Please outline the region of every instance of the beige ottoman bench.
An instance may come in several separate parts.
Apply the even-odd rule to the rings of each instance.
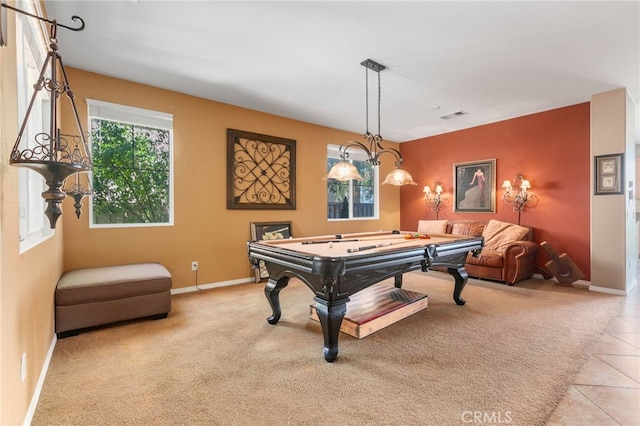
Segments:
[[[137,318],[150,317],[154,319],[166,318],[171,308],[171,294],[172,278],[170,273],[163,265],[156,263],[145,263],[80,269],[68,271],[60,279],[55,290],[55,330],[59,339],[77,334],[86,328]]]

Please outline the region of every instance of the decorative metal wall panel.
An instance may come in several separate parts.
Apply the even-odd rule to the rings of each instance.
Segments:
[[[227,129],[227,209],[296,209],[295,177],[296,145],[295,140],[281,138],[231,129]]]

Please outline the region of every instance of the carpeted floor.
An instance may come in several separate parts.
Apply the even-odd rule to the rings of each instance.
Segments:
[[[404,276],[404,288],[429,295],[429,308],[360,340],[341,333],[339,357],[335,363],[327,363],[322,356],[322,336],[319,324],[308,317],[313,293],[295,279],[280,294],[283,314],[278,326],[265,322],[271,311],[263,292],[263,284],[250,284],[174,296],[172,312],[167,319],[156,321],[135,321],[103,328],[58,341],[32,425],[320,425],[445,425],[468,424],[479,415],[484,423],[508,423],[516,425],[543,425],[554,409],[622,301],[620,297],[589,292],[583,289],[554,286],[550,281],[531,279],[513,287],[470,279],[462,295],[468,304],[458,307],[452,300],[453,281],[447,274],[414,272]]]

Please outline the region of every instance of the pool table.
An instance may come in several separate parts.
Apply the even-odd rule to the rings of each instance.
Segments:
[[[320,322],[324,339],[323,356],[328,363],[337,359],[339,330],[350,296],[374,284],[393,277],[396,288],[402,287],[402,273],[420,269],[425,272],[436,266],[445,268],[454,279],[453,300],[460,306],[466,302],[460,295],[468,279],[464,266],[467,254],[471,252],[477,254],[483,246],[483,237],[476,237],[449,235],[429,235],[398,231],[379,231],[381,232],[326,235],[315,237],[252,241],[247,243],[249,259],[255,269],[263,261],[269,274],[269,278],[264,291],[274,313],[266,320],[271,324],[276,324],[281,316],[279,292],[288,285],[290,277],[296,277],[306,284],[314,293],[315,306]]]

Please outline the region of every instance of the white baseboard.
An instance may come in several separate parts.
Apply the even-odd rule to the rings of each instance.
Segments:
[[[31,425],[32,420],[36,410],[42,390],[43,386],[54,351],[57,340],[57,336],[54,332],[52,340],[43,365],[40,373],[38,381],[27,412],[23,422],[23,426],[27,426]]]
[[[630,294],[637,286],[637,281],[635,281],[631,287],[625,290],[612,289],[610,288],[595,286],[591,285],[591,281],[583,280],[578,280],[570,284],[573,287],[584,289],[591,291],[620,296],[626,296]],[[543,279],[542,275],[534,274],[533,277]],[[554,278],[549,279],[557,284],[559,282]]]
[[[590,288],[591,284],[591,282],[590,281],[582,280],[578,280],[573,283],[572,282],[572,286],[577,287],[588,289]]]
[[[604,287],[593,286],[589,286],[589,291],[599,292],[602,293],[620,296],[627,296],[628,292],[624,290],[613,289]],[[629,291],[630,292],[631,288]]]
[[[582,280],[578,280],[572,283],[571,282],[571,286],[580,288],[589,289],[590,285],[590,281]],[[532,277],[533,278],[541,279],[545,280],[544,276],[543,275],[538,273],[534,273]],[[559,284],[559,283],[556,278],[552,278],[547,279],[550,281],[553,281],[554,283]]]
[[[206,284],[199,284],[195,286],[185,287],[176,288],[171,290],[171,295],[186,293],[195,292],[215,288],[255,282],[255,279],[251,277],[252,278],[246,278],[219,282]]]

